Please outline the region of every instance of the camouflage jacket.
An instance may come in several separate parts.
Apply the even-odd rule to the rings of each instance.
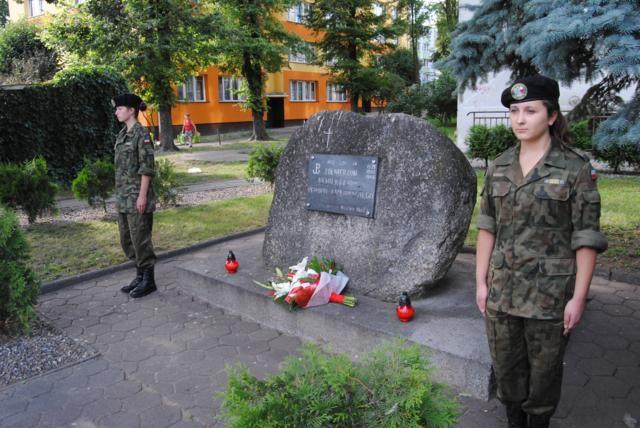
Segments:
[[[564,306],[572,296],[575,284],[576,262],[575,251],[581,247],[591,247],[602,253],[607,247],[607,238],[599,231],[600,205],[600,196],[597,189],[595,173],[585,155],[554,139],[548,152],[524,179],[519,162],[519,145],[501,154],[489,167],[481,195],[481,211],[478,221],[478,228],[487,230],[495,235],[496,239],[490,265],[488,308],[522,317],[544,319],[563,319]]]
[[[115,181],[116,187],[115,192],[116,208],[119,213],[136,213],[136,203],[140,190],[142,175],[154,177],[154,149],[148,132],[141,124],[137,123],[129,131],[125,126],[118,134],[115,145]],[[150,183],[147,199],[147,204],[145,212],[153,212],[155,208],[155,196]]]

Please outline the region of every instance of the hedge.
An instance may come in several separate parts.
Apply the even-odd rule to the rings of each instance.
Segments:
[[[3,131],[0,135],[0,162],[21,163],[41,155],[46,159],[50,172],[55,180],[62,183],[70,183],[82,167],[84,159],[96,159],[113,156],[113,147],[116,135],[120,128],[114,115],[111,99],[116,95],[127,91],[126,83],[120,75],[106,67],[85,66],[71,68],[61,71],[49,82],[17,89],[0,89],[0,123],[3,123]]]

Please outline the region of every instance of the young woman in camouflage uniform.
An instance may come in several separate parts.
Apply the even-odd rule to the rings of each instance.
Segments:
[[[487,171],[482,195],[478,229],[476,279],[476,298],[478,307],[485,317],[488,340],[498,389],[498,397],[506,406],[509,427],[547,428],[560,398],[563,356],[570,333],[578,324],[583,314],[597,253],[607,249],[607,240],[599,230],[600,198],[596,185],[596,175],[587,156],[567,145],[567,124],[559,109],[559,88],[557,82],[544,76],[537,75],[518,80],[502,94],[502,104],[509,109],[510,124],[520,143],[498,156]]]
[[[133,94],[122,94],[114,99],[115,113],[118,120],[126,125],[118,134],[115,145],[116,188],[115,195],[121,246],[129,259],[136,262],[137,275],[131,283],[122,287],[122,291],[128,293],[134,298],[141,297],[157,290],[154,278],[154,267],[156,259],[151,239],[153,222],[153,212],[155,208],[155,199],[151,184],[151,180],[154,175],[154,153],[153,144],[147,131],[137,120],[139,111],[144,111],[146,106],[139,97]]]

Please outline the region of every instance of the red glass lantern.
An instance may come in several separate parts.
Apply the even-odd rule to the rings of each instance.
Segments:
[[[407,292],[403,292],[400,297],[398,305],[396,309],[396,313],[398,317],[401,322],[409,322],[413,318],[415,311],[411,304],[410,298]]]
[[[239,264],[233,252],[229,251],[225,264],[225,269],[230,273],[236,273],[237,270],[239,266]]]

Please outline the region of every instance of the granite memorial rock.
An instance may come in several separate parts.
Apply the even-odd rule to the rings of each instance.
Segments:
[[[289,267],[308,255],[323,256],[336,259],[350,278],[349,286],[354,292],[394,301],[404,291],[414,294],[443,278],[462,246],[467,232],[476,198],[476,176],[466,157],[453,143],[425,121],[403,114],[382,115],[367,117],[344,111],[324,111],[313,116],[290,139],[278,166],[273,203],[271,209],[263,249],[264,261],[269,266]]]

